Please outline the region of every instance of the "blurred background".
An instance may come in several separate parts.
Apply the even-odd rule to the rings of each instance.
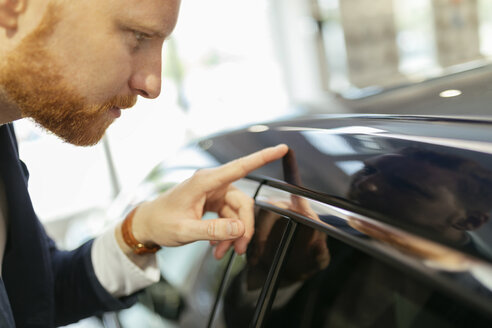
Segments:
[[[492,44],[492,2],[487,0],[183,0],[177,28],[163,50],[162,94],[155,100],[140,99],[135,107],[124,111],[122,116],[109,129],[103,141],[92,148],[79,148],[69,145],[42,131],[31,122],[24,119],[15,123],[20,145],[21,158],[25,161],[30,171],[29,189],[39,217],[62,248],[73,248],[100,231],[104,225],[108,206],[120,191],[133,189],[157,163],[172,156],[176,150],[191,140],[223,130],[300,114],[393,113],[404,114],[489,115]],[[427,99],[422,104],[414,99]]]

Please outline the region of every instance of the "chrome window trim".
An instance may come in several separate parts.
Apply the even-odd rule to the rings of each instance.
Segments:
[[[269,186],[276,189],[291,193],[293,195],[301,196],[348,212],[368,218],[375,221],[384,223],[390,226],[432,242],[456,250],[461,253],[465,253],[474,258],[479,258],[484,262],[492,265],[492,261],[485,256],[481,257],[479,253],[470,254],[460,249],[444,238],[440,238],[435,234],[430,234],[426,231],[419,228],[414,225],[402,222],[398,222],[387,217],[382,214],[367,209],[350,202],[343,198],[317,192],[298,186],[293,185],[280,180],[259,175],[249,175],[243,179],[255,180],[260,182],[260,190],[262,186]],[[259,194],[259,189],[256,194]]]

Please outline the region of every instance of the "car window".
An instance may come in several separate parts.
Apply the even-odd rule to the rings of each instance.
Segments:
[[[464,303],[439,291],[430,284],[419,280],[404,269],[398,269],[378,259],[310,227],[299,225],[293,239],[292,246],[280,271],[276,293],[271,304],[271,309],[263,327],[399,327],[483,327],[491,325],[492,320]]]
[[[236,255],[231,264],[224,286],[223,290],[218,301],[217,308],[211,323],[211,327],[249,327],[255,316],[255,310],[260,299],[262,299],[263,288],[277,257],[277,252],[281,243],[288,226],[288,219],[268,210],[256,207],[255,233],[245,255]]]

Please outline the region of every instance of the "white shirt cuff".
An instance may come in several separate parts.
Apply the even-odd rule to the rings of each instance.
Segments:
[[[117,243],[113,227],[95,239],[92,246],[91,255],[94,269],[96,276],[101,284],[112,296],[117,297],[127,296],[139,290],[159,281],[160,275],[155,255],[145,255],[148,259],[143,269],[132,262],[123,252]]]

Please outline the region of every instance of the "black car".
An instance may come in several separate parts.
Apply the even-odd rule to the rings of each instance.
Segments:
[[[236,255],[231,251],[221,260],[216,260],[209,242],[200,242],[177,248],[166,248],[158,253],[162,274],[161,282],[146,289],[140,299],[146,310],[134,312],[136,308],[120,312],[119,316],[124,327],[137,318],[144,327],[142,314],[151,312],[164,318],[161,326],[198,327],[492,327],[492,224],[490,217],[492,206],[492,120],[417,116],[373,115],[346,116],[312,116],[253,126],[209,137],[184,148],[178,155],[158,166],[134,194],[119,197],[119,203],[123,212],[142,200],[157,194],[190,176],[196,169],[218,165],[268,146],[286,142],[291,151],[284,159],[265,166],[237,183],[237,187],[254,197],[256,210],[255,234],[245,255]]]

